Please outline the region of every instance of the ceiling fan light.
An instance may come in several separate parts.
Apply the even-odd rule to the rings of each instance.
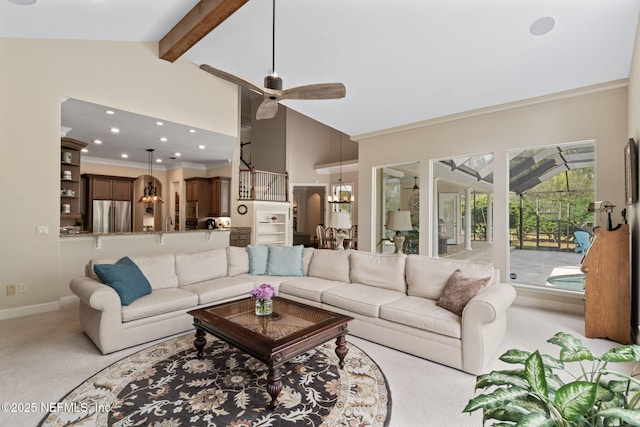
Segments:
[[[279,77],[275,73],[270,75],[265,76],[264,81],[264,86],[267,88],[275,90],[282,90],[282,79]]]

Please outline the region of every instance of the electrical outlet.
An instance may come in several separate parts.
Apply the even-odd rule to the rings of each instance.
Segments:
[[[38,235],[47,235],[49,232],[49,228],[48,226],[44,226],[40,225],[42,226],[37,226],[36,233]]]
[[[6,290],[7,297],[8,296],[12,296],[16,295],[16,285],[7,285]]]
[[[28,287],[26,283],[20,283],[18,286],[18,293],[23,294],[28,292]]]

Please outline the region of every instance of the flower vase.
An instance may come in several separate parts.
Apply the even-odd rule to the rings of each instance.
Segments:
[[[256,316],[264,316],[271,315],[273,312],[273,301],[270,299],[256,299],[255,312]]]

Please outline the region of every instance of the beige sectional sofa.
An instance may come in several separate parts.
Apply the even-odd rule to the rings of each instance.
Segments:
[[[195,308],[246,297],[252,289],[262,283],[269,283],[279,287],[279,297],[287,298],[352,316],[355,320],[349,323],[350,334],[473,374],[479,374],[495,354],[506,332],[507,310],[515,298],[515,291],[511,285],[497,282],[498,273],[491,265],[456,262],[416,255],[381,255],[355,251],[341,251],[307,248],[303,249],[301,275],[289,276],[252,275],[248,251],[243,248],[229,247],[196,253],[183,253],[130,257],[151,284],[151,292],[124,306],[115,290],[101,282],[94,272],[94,264],[114,263],[118,260],[93,260],[88,263],[85,276],[75,277],[69,287],[80,299],[80,319],[83,330],[104,354],[192,329],[192,319],[186,312]],[[456,269],[471,277],[489,277],[489,285],[468,302],[460,316],[436,304],[450,277]]]

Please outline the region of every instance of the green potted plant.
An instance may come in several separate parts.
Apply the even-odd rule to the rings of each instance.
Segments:
[[[509,364],[518,365],[517,369],[496,371],[478,376],[476,382],[476,390],[482,389],[484,393],[472,398],[462,412],[472,412],[482,409],[484,421],[494,420],[493,426],[556,427],[581,426],[585,427],[640,426],[640,409],[637,409],[640,398],[640,382],[636,377],[636,369],[640,360],[640,345],[627,345],[616,347],[597,357],[576,338],[569,334],[560,332],[547,341],[560,347],[559,359],[545,354],[512,349],[503,354],[499,359]],[[636,362],[629,375],[609,369],[609,363]],[[569,369],[569,364],[578,364],[577,369]]]

